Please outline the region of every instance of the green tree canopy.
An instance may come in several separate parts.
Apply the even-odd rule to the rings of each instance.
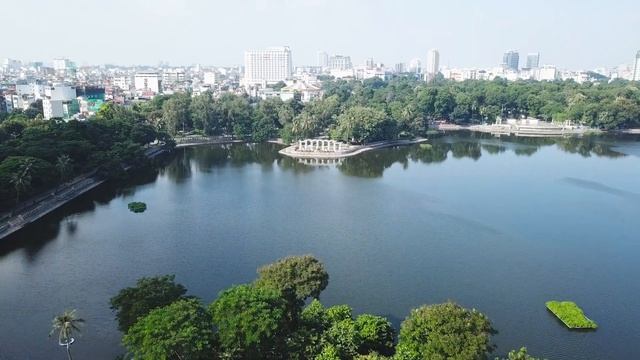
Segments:
[[[175,283],[175,275],[166,275],[154,277],[143,277],[136,282],[136,286],[124,288],[115,296],[110,299],[111,308],[116,314],[116,318],[119,330],[126,332],[140,318],[148,314],[151,310],[168,305],[178,300],[183,298],[187,290],[183,285]]]
[[[216,343],[213,325],[209,315],[197,299],[181,299],[169,305],[151,310],[147,315],[139,319],[127,332],[122,341],[135,359],[148,360],[154,360],[211,359],[216,358]]]
[[[239,285],[221,292],[217,299],[209,307],[209,312],[217,329],[222,350],[227,357],[238,359],[254,359],[258,358],[273,359],[282,357],[285,351],[287,328],[286,303],[278,290],[262,287],[256,287],[249,285]]]
[[[346,142],[365,143],[379,140],[394,139],[397,133],[397,129],[394,121],[390,120],[384,111],[370,107],[359,106],[355,106],[348,109],[337,118],[337,123],[331,134],[332,138]]]
[[[258,278],[255,284],[260,287],[269,287],[283,292],[289,290],[293,292],[298,300],[305,300],[311,297],[318,298],[320,294],[328,285],[329,276],[322,263],[311,255],[306,255],[302,256],[292,256],[281,259],[271,264],[266,265],[258,269]]]
[[[468,310],[452,302],[440,304],[423,306],[413,310],[409,316],[402,322],[397,349],[397,358],[403,360],[437,360],[442,359],[471,360],[486,359],[488,354],[492,349],[490,342],[490,336],[494,331],[488,318],[475,310]]]

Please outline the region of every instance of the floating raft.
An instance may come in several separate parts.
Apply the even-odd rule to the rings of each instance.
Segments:
[[[574,302],[568,301],[550,301],[546,302],[547,309],[551,312],[570,329],[597,329],[597,324],[593,321],[585,316],[581,308],[577,306]]]

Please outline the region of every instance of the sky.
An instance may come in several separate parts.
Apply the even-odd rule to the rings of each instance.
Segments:
[[[444,0],[104,0],[13,0],[0,6],[0,21],[4,35],[0,47],[0,57],[49,63],[55,58],[66,57],[80,64],[156,65],[162,61],[176,66],[195,64],[229,66],[242,64],[244,50],[286,45],[291,48],[294,66],[317,65],[317,51],[351,56],[356,65],[371,57],[388,66],[419,57],[425,63],[428,49],[436,48],[440,51],[441,66],[460,67],[491,67],[499,64],[505,51],[512,49],[519,50],[521,65],[529,52],[540,52],[542,64],[553,64],[562,68],[589,69],[631,63],[640,47],[640,0],[554,0],[518,1],[486,0],[480,1]]]

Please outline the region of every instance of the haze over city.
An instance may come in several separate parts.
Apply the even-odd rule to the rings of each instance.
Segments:
[[[428,48],[439,48],[442,66],[463,67],[485,67],[499,64],[504,50],[515,49],[521,53],[540,52],[542,64],[554,64],[563,68],[583,69],[631,63],[638,46],[630,37],[637,33],[640,5],[637,1],[627,0],[604,6],[600,1],[539,1],[516,7],[514,1],[450,1],[446,2],[358,0],[349,1],[327,0],[294,1],[290,0],[243,0],[228,2],[197,0],[161,0],[151,3],[142,0],[86,1],[75,0],[65,1],[64,6],[52,1],[26,0],[3,4],[0,21],[5,29],[15,29],[20,36],[6,36],[0,50],[0,58],[15,58],[27,61],[49,61],[58,57],[73,58],[79,65],[108,63],[121,64],[156,64],[161,61],[177,66],[197,63],[227,66],[242,64],[243,50],[283,45],[291,46],[295,66],[316,64],[316,51],[350,55],[357,64],[370,57],[389,65],[418,57],[424,58]]]

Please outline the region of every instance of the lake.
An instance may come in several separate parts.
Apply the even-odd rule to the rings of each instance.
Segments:
[[[552,359],[639,359],[640,330],[640,260],[640,143],[637,138],[594,137],[561,139],[494,137],[484,134],[456,133],[434,138],[426,145],[379,150],[324,166],[309,166],[276,154],[280,146],[268,144],[215,146],[211,145],[180,149],[158,171],[141,174],[124,186],[108,185],[92,191],[13,237],[0,241],[0,359],[47,359],[65,356],[55,338],[47,338],[52,317],[68,308],[76,308],[87,323],[72,350],[78,359],[112,359],[123,351],[108,300],[122,288],[133,285],[138,277],[171,273],[195,295],[210,303],[221,289],[255,279],[256,268],[284,256],[311,253],[323,261],[330,275],[330,283],[320,300],[327,305],[346,303],[363,312],[385,315],[397,326],[414,306],[451,300],[486,313],[499,333],[494,338],[497,356],[525,345],[531,354]],[[545,309],[545,300],[574,300],[600,328],[591,332],[569,331]],[[140,215],[129,212],[126,205],[133,200],[147,202],[148,210]]]

